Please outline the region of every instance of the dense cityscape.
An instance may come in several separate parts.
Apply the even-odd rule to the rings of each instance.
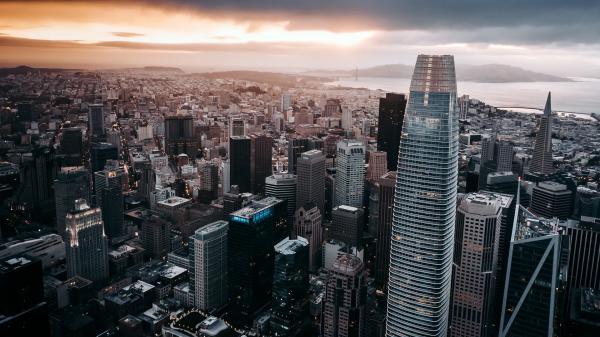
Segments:
[[[511,112],[484,104],[485,97],[458,96],[453,56],[418,56],[409,88],[398,88],[399,93],[327,85],[317,78],[289,75],[285,79],[248,80],[226,75],[212,77],[181,74],[160,68],[101,71],[29,70],[0,77],[0,199],[2,203],[0,227],[0,336],[357,336],[598,336],[600,325],[600,122],[593,118],[553,113],[551,93],[539,99],[543,114]]]

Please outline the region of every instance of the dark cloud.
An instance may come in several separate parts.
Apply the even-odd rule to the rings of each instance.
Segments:
[[[136,33],[128,32],[112,32],[111,34],[115,36],[128,38],[133,37],[138,37],[145,36],[145,34]]]

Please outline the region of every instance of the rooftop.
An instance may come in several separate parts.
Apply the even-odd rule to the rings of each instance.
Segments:
[[[276,244],[274,248],[276,253],[287,255],[291,255],[296,253],[299,248],[308,246],[308,241],[304,238],[299,236],[295,239],[291,239],[288,237],[283,239],[283,240]]]
[[[169,207],[174,207],[182,205],[191,202],[191,199],[184,198],[176,196],[174,196],[160,202],[156,203],[162,205]]]

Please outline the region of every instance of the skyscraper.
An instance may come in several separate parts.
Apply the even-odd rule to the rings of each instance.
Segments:
[[[96,200],[96,205],[102,209],[102,216],[106,233],[110,239],[120,236],[123,232],[124,221],[123,186],[127,184],[127,174],[123,167],[115,169],[109,168],[94,173],[94,184]]]
[[[320,254],[323,241],[322,215],[315,203],[308,203],[300,207],[299,207],[295,214],[294,221],[294,230],[297,235],[307,239],[309,244],[309,270],[312,272],[316,272],[320,265]]]
[[[296,175],[287,173],[276,173],[266,178],[265,183],[265,196],[269,196],[284,200],[287,202],[287,215],[288,223],[293,223],[296,210],[296,199],[297,179]]]
[[[538,128],[536,135],[534,150],[532,159],[529,168],[529,172],[532,173],[542,175],[548,175],[554,173],[552,154],[552,122],[553,120],[551,106],[551,94],[549,91],[543,114],[539,121]]]
[[[90,152],[91,156],[91,165],[92,173],[103,170],[107,160],[118,160],[119,156],[117,147],[109,143],[101,142],[92,145]]]
[[[300,158],[298,158],[297,179],[298,179],[296,203],[297,206],[301,206],[310,202],[314,202],[322,213],[324,209],[325,197],[325,163],[326,159],[321,151],[317,150],[311,150],[301,154]]]
[[[456,205],[458,145],[458,118],[456,106],[456,82],[453,56],[447,55],[439,56],[419,55],[417,60],[410,87],[410,100],[407,106],[399,148],[398,167],[391,240],[391,250],[386,332],[387,336],[445,336],[447,332],[452,266],[452,248]]]
[[[82,165],[83,147],[82,136],[82,132],[81,128],[75,127],[71,127],[62,129],[60,144],[60,154],[62,158],[61,166],[78,166]]]
[[[284,112],[289,108],[292,106],[292,95],[288,93],[285,93],[281,95],[281,107],[283,112]]]
[[[265,192],[265,179],[272,174],[272,152],[273,140],[270,136],[263,134],[254,134],[250,136],[252,143],[252,182],[253,186],[252,190],[254,194],[259,194],[263,195]]]
[[[252,164],[252,140],[248,137],[242,136],[230,137],[229,146],[230,172],[230,184],[239,186],[239,191],[243,193],[247,192],[251,192],[252,186],[252,172],[251,168]]]
[[[171,222],[167,221],[156,215],[152,215],[143,221],[141,227],[142,231],[141,236],[142,243],[147,255],[153,258],[158,259],[162,258],[170,252],[171,244],[171,232],[172,226]]]
[[[214,161],[208,161],[204,159],[197,162],[197,169],[200,180],[199,193],[199,198],[202,202],[209,203],[214,199],[218,198],[219,192],[219,169],[218,164]]]
[[[390,93],[386,93],[386,98],[380,98],[379,107],[378,129],[377,140],[377,150],[382,151],[387,153],[387,170],[396,172],[398,160],[398,150],[405,112],[407,103],[407,99],[404,94]]]
[[[227,285],[227,240],[228,222],[224,221],[217,221],[200,228],[190,238],[190,267],[193,268],[190,272],[190,288],[194,298],[194,306],[202,310],[209,311],[220,308],[226,304],[228,299]]]
[[[88,118],[90,134],[92,138],[97,137],[101,137],[105,135],[104,122],[104,109],[103,104],[88,104]]]
[[[181,113],[173,116],[167,116],[164,121],[165,125],[165,151],[167,155],[173,158],[180,154],[184,153],[194,160],[198,151],[199,144],[198,140],[194,138],[194,131],[193,116],[186,113]]]
[[[396,178],[397,175],[395,171],[391,171],[380,177],[374,184],[378,199],[377,204],[377,223],[369,225],[376,225],[376,249],[374,274],[375,280],[375,286],[379,289],[387,289],[388,285],[389,268],[390,250],[390,246],[392,227],[393,207]]]
[[[277,243],[274,248],[275,252],[274,270],[272,292],[272,311],[270,323],[272,336],[296,336],[306,324],[308,309],[307,293],[309,285],[308,274],[308,249],[309,243],[305,238],[297,236],[291,236]]]
[[[245,121],[240,114],[237,116],[232,116],[229,121],[230,125],[229,132],[229,136],[232,137],[241,137],[246,136],[246,132]]]
[[[291,173],[296,174],[297,165],[297,161],[301,154],[309,150],[310,145],[309,143],[309,139],[305,138],[291,138],[288,143],[288,172]]]
[[[65,241],[66,245],[67,261],[67,272],[70,277],[78,275],[95,282],[103,283],[108,277],[108,241],[103,228],[101,209],[97,208],[90,208],[85,200],[79,199],[75,201],[73,209],[67,213],[66,218],[67,237]]]
[[[231,313],[231,317],[242,326],[249,326],[257,312],[270,302],[272,295],[274,259],[274,245],[290,234],[286,218],[285,201],[270,197],[258,201],[252,201],[249,205],[230,214],[228,238],[228,264],[229,294]]]
[[[549,218],[556,217],[560,219],[565,219],[571,215],[571,206],[572,192],[568,190],[566,185],[551,181],[539,182],[533,189],[531,200],[531,205],[530,210],[537,215],[542,217]]]
[[[456,226],[454,244],[453,291],[451,310],[451,336],[461,337],[466,336],[489,336],[495,327],[493,323],[495,316],[494,300],[500,228],[501,224],[502,208],[501,199],[490,193],[473,193],[466,196],[461,202],[457,211]]]
[[[57,232],[64,237],[65,233],[65,217],[68,211],[72,210],[75,205],[75,200],[80,199],[88,200],[90,197],[89,178],[87,170],[82,166],[78,166],[74,167],[64,167],[57,173],[57,178],[54,182],[55,196]]]
[[[335,202],[333,206],[344,205],[360,208],[362,208],[364,189],[364,175],[365,145],[361,142],[345,139],[337,144],[336,176],[335,183]]]
[[[559,276],[561,236],[558,232],[558,225],[552,220],[547,220],[537,217],[519,205],[517,200],[517,210],[515,215],[508,259],[500,322],[499,337],[513,336],[524,337],[553,336],[554,322]]]
[[[332,213],[332,220],[330,228],[330,238],[343,242],[350,247],[359,247],[361,244],[363,224],[364,224],[363,213],[362,209],[345,205],[340,205],[333,208]]]
[[[387,165],[387,156],[386,152],[380,151],[370,151],[369,154],[369,160],[366,177],[366,181],[375,181],[388,172]]]
[[[356,256],[348,254],[340,254],[334,263],[332,268],[328,272],[325,284],[325,296],[323,300],[322,329],[322,336],[327,337],[362,337],[366,336],[366,294],[367,290],[366,271],[363,262]]]

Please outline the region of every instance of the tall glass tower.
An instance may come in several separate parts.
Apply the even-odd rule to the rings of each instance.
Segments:
[[[447,332],[451,282],[453,243],[456,204],[458,145],[458,116],[456,106],[456,82],[453,56],[447,55],[437,56],[419,55],[414,69],[399,147],[398,167],[392,225],[386,336],[446,336]]]

